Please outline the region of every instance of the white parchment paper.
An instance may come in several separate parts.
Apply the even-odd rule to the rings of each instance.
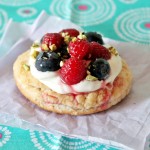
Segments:
[[[147,135],[150,133],[150,47],[142,45],[130,43],[126,43],[115,41],[105,38],[105,42],[110,44],[117,48],[121,56],[126,60],[130,67],[133,73],[134,80],[132,89],[129,95],[120,103],[107,111],[91,115],[83,116],[78,116],[60,115],[42,110],[23,97],[17,88],[14,81],[12,69],[13,63],[19,54],[27,50],[31,45],[33,41],[42,37],[42,35],[48,32],[55,32],[59,31],[64,28],[76,28],[81,30],[80,28],[72,23],[65,21],[53,16],[49,17],[44,13],[42,13],[33,25],[29,25],[21,23],[15,23],[10,21],[7,26],[6,31],[0,43],[0,113],[0,123],[5,123],[13,126],[15,123],[11,121],[10,116],[24,120],[28,121],[32,124],[38,124],[44,127],[48,131],[58,131],[70,135],[78,136],[93,140],[106,142],[108,144],[112,144],[114,143],[119,146],[119,143],[123,144],[131,148],[138,150],[142,150],[144,146]],[[6,112],[9,117],[3,116]],[[29,126],[27,122],[26,127],[30,128],[30,124]]]

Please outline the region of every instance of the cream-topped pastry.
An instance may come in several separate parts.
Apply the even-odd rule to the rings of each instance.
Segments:
[[[18,57],[13,66],[15,80],[18,87],[22,94],[28,99],[40,107],[46,110],[56,112],[62,114],[81,115],[86,114],[90,114],[102,111],[107,109],[116,104],[124,98],[129,92],[131,87],[132,79],[132,74],[124,60],[120,56],[115,48],[112,46],[105,45],[101,36],[101,35],[95,32],[80,33],[75,29],[65,29],[57,33],[48,33],[43,36],[40,42],[34,42],[30,49]]]
[[[102,79],[101,81],[97,80],[91,81],[84,79],[78,83],[71,85],[69,85],[63,82],[60,77],[58,71],[48,71],[44,72],[38,71],[36,67],[35,68],[35,63],[36,59],[32,57],[32,54],[36,52],[34,51],[41,52],[40,46],[39,48],[38,46],[35,48],[31,47],[31,51],[29,59],[30,70],[32,75],[41,82],[47,86],[54,91],[59,93],[61,94],[74,93],[85,92],[89,92],[97,90],[101,88],[102,88],[103,82],[104,82]],[[111,71],[109,76],[105,81],[105,84],[109,83],[113,83],[113,82],[118,75],[121,71],[122,67],[122,61],[119,55],[116,55],[112,54],[110,59],[108,61]],[[107,47],[107,48],[112,47],[110,46],[108,47],[108,44]],[[38,42],[37,44],[39,44]]]

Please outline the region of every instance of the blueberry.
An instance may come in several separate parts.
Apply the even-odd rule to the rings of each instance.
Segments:
[[[100,80],[105,80],[107,77],[108,79],[108,77],[110,73],[110,66],[108,62],[104,59],[99,58],[89,64],[90,65],[89,70],[91,73],[91,75],[96,77]]]
[[[90,42],[94,41],[97,42],[102,45],[104,44],[103,40],[101,35],[95,32],[88,32],[84,34],[86,35],[84,36],[86,36],[88,41]]]
[[[60,69],[60,63],[61,59],[59,55],[57,53],[53,52],[40,52],[36,59],[35,66],[37,69],[38,70],[43,72],[50,71],[55,71],[59,69]]]
[[[66,59],[70,58],[70,55],[67,50],[67,46],[65,45],[63,46],[59,49],[60,54],[62,59]]]

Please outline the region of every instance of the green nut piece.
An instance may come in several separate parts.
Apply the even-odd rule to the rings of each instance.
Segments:
[[[87,37],[81,32],[78,36],[79,39],[86,39]]]
[[[50,45],[49,47],[51,51],[55,51],[57,48],[55,44]]]
[[[71,42],[71,37],[68,35],[64,37],[64,42],[67,44],[69,44],[70,40]]]
[[[37,55],[38,57],[39,51],[35,51],[35,49],[31,55],[32,57],[36,59]]]
[[[25,71],[29,71],[30,70],[30,66],[26,64],[23,64],[23,67]]]
[[[72,37],[71,40],[73,42],[74,42],[78,39],[76,37]]]
[[[113,47],[110,47],[108,48],[110,53],[116,56],[119,55],[117,50]]]
[[[42,48],[44,51],[48,51],[49,49],[47,45],[46,44],[42,44]]]
[[[95,77],[89,74],[89,75],[86,76],[86,80],[91,81],[95,81],[99,79]]]
[[[33,43],[32,46],[34,48],[38,48],[39,46],[39,44],[35,43]]]

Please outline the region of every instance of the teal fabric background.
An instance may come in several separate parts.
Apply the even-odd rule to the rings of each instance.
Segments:
[[[8,19],[12,18],[15,22],[21,22],[32,23],[42,10],[45,10],[48,14],[52,15],[56,15],[64,19],[70,20],[75,23],[83,27],[87,31],[97,31],[101,33],[105,36],[113,39],[132,42],[136,42],[146,44],[150,44],[150,4],[150,0],[113,0],[115,1],[109,0],[93,0],[89,1],[85,0],[44,0],[31,0],[33,1],[28,0],[24,1],[25,0],[0,0],[0,22],[1,20],[0,29],[1,36],[7,23]]]
[[[10,127],[2,125],[0,127],[0,149],[5,150],[37,150],[35,149],[42,150],[86,150],[121,150],[120,148],[109,145],[91,142],[82,140],[82,139],[73,138],[69,138],[64,136],[55,136],[55,135],[43,132],[30,130],[25,130],[17,128]]]
[[[69,20],[81,26],[86,31],[95,31],[100,32],[103,36],[122,41],[133,42],[143,44],[150,45],[150,0],[86,0],[25,0],[0,0],[0,38],[3,34],[6,26],[9,19],[12,19],[17,22],[25,22],[31,25],[43,9],[50,15],[55,15],[67,20]],[[15,128],[7,126],[1,125],[0,128],[0,149],[5,150],[32,150],[36,149],[43,150],[51,149],[58,150],[56,149],[68,150],[72,149],[83,150],[91,149],[98,150],[118,150],[121,148],[114,147],[110,145],[106,145],[102,143],[94,143],[80,139],[71,138],[65,137],[58,137],[52,134],[36,131],[24,130],[19,128]]]

